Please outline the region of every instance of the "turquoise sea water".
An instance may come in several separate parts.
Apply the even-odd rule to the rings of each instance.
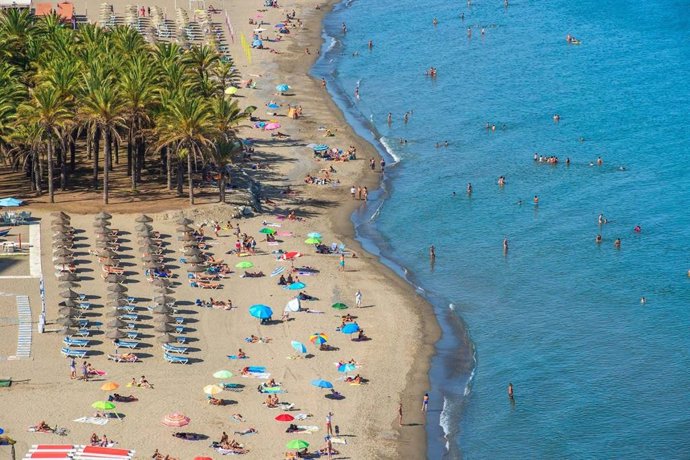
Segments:
[[[429,458],[507,459],[528,458],[690,458],[690,279],[685,275],[690,266],[690,9],[688,1],[514,1],[505,9],[501,0],[466,2],[391,0],[355,0],[340,4],[326,20],[324,53],[312,73],[328,78],[330,91],[359,132],[386,147],[396,164],[387,168],[383,191],[354,217],[367,246],[405,270],[407,277],[433,302],[444,333],[433,362],[431,410],[428,417]],[[558,156],[562,162],[555,166],[533,162],[533,153]],[[515,386],[516,404],[511,406],[505,391],[509,381]],[[429,265],[428,246],[434,243],[438,255],[434,268]],[[435,81],[423,75],[430,65],[439,69]],[[565,43],[568,32],[583,42],[578,46]],[[610,222],[599,229],[596,218],[602,212]],[[502,238],[510,239],[507,257],[502,254]],[[468,181],[474,186],[471,198],[464,193]],[[486,122],[497,124],[495,133],[484,129]],[[495,181],[505,175],[507,185],[501,189]],[[401,119],[408,110],[413,112],[406,126]],[[593,242],[598,232],[604,237],[601,246]],[[388,112],[394,114],[391,127],[385,122]],[[623,239],[620,250],[613,246],[616,237]],[[448,140],[449,147],[436,148],[434,144]],[[603,166],[589,166],[601,155]],[[539,195],[539,207],[532,206],[532,196]],[[554,113],[561,114],[560,124],[551,121]],[[359,101],[353,91],[359,81]]]

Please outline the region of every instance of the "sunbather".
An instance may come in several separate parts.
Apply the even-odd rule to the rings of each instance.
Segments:
[[[42,420],[33,427],[34,430],[38,432],[54,432],[55,430],[49,426],[46,422]]]
[[[137,400],[139,399],[132,395],[124,396],[116,393],[110,396],[109,395],[108,401],[121,402],[130,402],[139,401]]]
[[[208,398],[208,403],[211,405],[221,406],[224,405],[224,401],[221,399],[219,399],[209,395]]]
[[[251,427],[242,431],[235,431],[234,434],[245,435],[256,433],[258,433],[258,432],[255,428]]]
[[[201,436],[195,433],[185,432],[176,432],[172,434],[172,436],[180,439],[196,441],[202,439]]]
[[[94,433],[91,435],[90,442],[91,446],[99,446],[101,441],[101,440],[96,433]]]
[[[137,386],[146,388],[153,389],[153,385],[146,379],[144,375],[142,375],[138,382]]]
[[[246,353],[240,348],[238,351],[237,355],[238,359],[243,359],[247,358]]]
[[[205,289],[216,289],[220,288],[221,284],[216,282],[212,282],[196,281],[197,286],[202,288]]]
[[[262,271],[254,272],[245,271],[245,273],[239,277],[243,278],[247,278],[264,277],[265,275]]]

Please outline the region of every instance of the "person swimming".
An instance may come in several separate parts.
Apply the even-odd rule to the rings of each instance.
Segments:
[[[471,183],[468,183],[467,186],[466,190],[468,195],[471,195],[473,191],[473,188]]]
[[[616,248],[620,248],[621,246],[621,239],[619,238],[617,238],[614,243],[614,247]]]
[[[602,238],[601,234],[598,234],[595,239],[595,243],[598,244],[600,244],[602,242]]]

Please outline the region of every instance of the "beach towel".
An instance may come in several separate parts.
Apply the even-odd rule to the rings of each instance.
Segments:
[[[287,391],[282,389],[281,387],[270,387],[266,388],[261,388],[260,392],[262,393],[269,394],[278,394],[287,393]]]
[[[347,440],[344,438],[331,437],[331,440],[332,444],[341,444],[345,445],[347,444]]]
[[[308,418],[312,417],[312,415],[310,414],[300,413],[294,416],[296,420],[305,420]]]
[[[302,426],[298,425],[297,427],[299,432],[301,433],[312,434],[318,431],[319,430],[318,426]]]
[[[272,246],[277,246],[281,244],[280,242],[276,241],[271,241],[273,242],[268,242],[267,245]]]
[[[243,374],[242,377],[247,378],[268,379],[270,378],[270,373],[260,372],[251,372],[247,374]]]
[[[239,453],[237,453],[232,450],[225,449],[218,447],[214,449],[222,455],[242,455]]]
[[[262,366],[248,366],[247,369],[250,372],[256,372],[261,373],[266,372],[266,367]]]
[[[287,237],[292,237],[293,235],[293,233],[288,231],[279,231],[275,234],[278,236]]]
[[[97,425],[101,426],[107,424],[108,422],[108,418],[100,417],[81,417],[72,421],[75,421],[73,422],[81,423]]]

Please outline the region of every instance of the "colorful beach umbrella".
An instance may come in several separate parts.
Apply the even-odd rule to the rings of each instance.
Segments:
[[[295,419],[292,415],[285,413],[281,414],[275,417],[276,422],[277,421],[286,422],[290,422],[295,420]]]
[[[208,395],[214,395],[219,393],[223,391],[223,390],[220,386],[213,384],[209,385],[208,385],[203,388],[204,393]]]
[[[251,268],[255,265],[251,262],[247,261],[243,261],[236,264],[234,267],[244,269]]]
[[[167,415],[163,417],[162,421],[163,425],[171,427],[180,427],[188,425],[190,422],[190,418],[180,413],[175,412]]]
[[[117,389],[120,385],[114,382],[106,382],[101,386],[101,390],[108,391],[112,391]]]
[[[357,332],[361,329],[357,323],[347,323],[349,324],[345,324],[341,329],[341,332],[345,334],[352,334]]]
[[[339,310],[343,310],[348,308],[349,307],[345,304],[340,302],[332,304],[332,308]]]
[[[271,122],[273,123],[268,123],[264,126],[264,130],[276,130],[280,128],[281,126],[281,124],[276,122]]]
[[[250,307],[249,310],[250,315],[256,318],[261,319],[265,319],[269,318],[274,314],[271,308],[265,305],[257,304]]]
[[[312,381],[311,382],[312,385],[320,388],[331,389],[333,388],[333,384],[331,382],[321,379],[317,379]]]
[[[294,251],[290,251],[283,254],[283,259],[287,260],[294,259],[300,257],[301,257],[302,254],[300,252]]]
[[[229,379],[233,377],[233,373],[227,370],[222,370],[215,372],[213,375],[214,378],[221,379]]]
[[[310,238],[314,238],[321,239],[322,237],[322,235],[320,233],[316,232],[311,232],[306,235]]]
[[[302,343],[298,341],[293,341],[292,340],[291,345],[298,353],[305,353],[308,351],[307,350],[306,346]]]
[[[300,282],[296,282],[287,286],[286,289],[291,290],[299,290],[305,288],[306,286],[304,283]]]
[[[275,234],[276,232],[276,230],[271,228],[266,227],[259,229],[259,233],[270,235]]]
[[[328,336],[322,333],[316,333],[312,335],[311,335],[309,341],[310,339],[310,342],[316,345],[320,345],[327,342],[328,340]]]
[[[312,237],[308,238],[304,241],[307,244],[319,244],[322,242],[321,239]]]
[[[286,445],[287,450],[288,449],[299,450],[308,448],[310,444],[306,441],[298,439],[294,439],[289,441]]]
[[[228,86],[224,91],[226,95],[233,95],[237,93],[238,89],[239,88],[232,86]]]
[[[98,410],[108,411],[110,410],[114,410],[116,406],[112,402],[106,401],[97,401],[95,402],[90,406]]]
[[[345,363],[338,366],[338,372],[345,373],[351,372],[355,370],[356,369],[356,365],[351,363]]]

